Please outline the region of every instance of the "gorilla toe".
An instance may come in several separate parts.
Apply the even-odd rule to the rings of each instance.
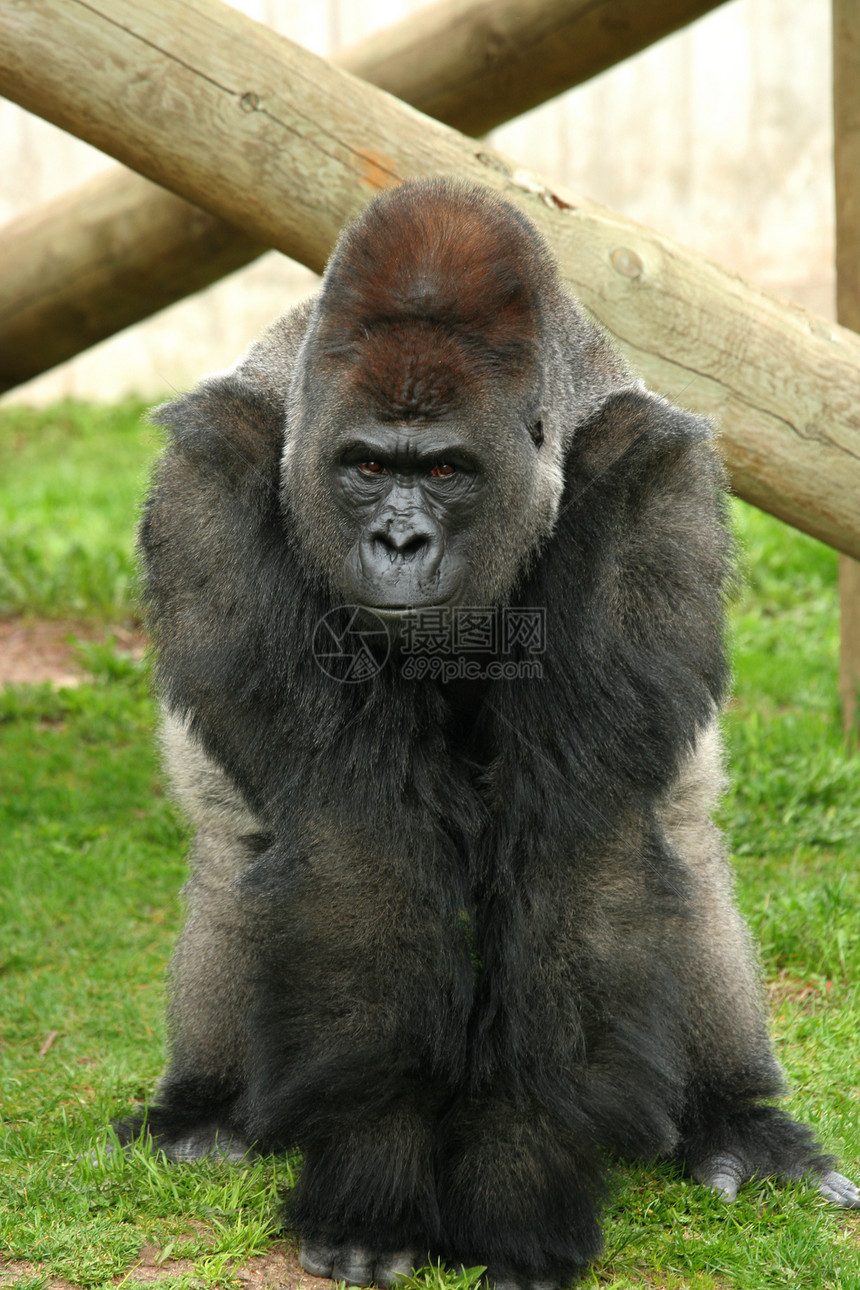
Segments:
[[[414,1255],[407,1251],[383,1254],[377,1254],[363,1247],[351,1246],[326,1245],[304,1241],[300,1247],[299,1261],[303,1269],[311,1275],[344,1282],[349,1285],[391,1287],[413,1271]]]

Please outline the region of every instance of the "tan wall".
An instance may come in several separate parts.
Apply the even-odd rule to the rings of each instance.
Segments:
[[[830,6],[827,0],[733,0],[696,24],[494,134],[495,145],[576,192],[582,192],[825,314],[833,311],[833,220],[830,107]],[[233,277],[141,324],[7,396],[36,402],[64,395],[112,398],[132,389],[152,396],[187,385],[204,372],[231,363],[268,320],[313,288],[314,275],[274,253]],[[108,162],[98,152],[0,100],[0,219],[6,219],[78,183]],[[422,6],[416,0],[237,0],[237,7],[320,53],[330,52]]]

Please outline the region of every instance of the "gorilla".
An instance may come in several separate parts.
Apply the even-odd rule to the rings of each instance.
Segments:
[[[773,1105],[783,1080],[766,1032],[756,963],[711,811],[723,777],[716,718],[728,683],[722,622],[732,566],[722,477],[709,423],[651,394],[566,291],[541,236],[515,205],[451,179],[408,182],[379,196],[341,237],[315,297],[278,320],[236,365],[155,414],[170,434],[140,525],[145,597],[156,651],[166,765],[195,830],[186,924],[171,964],[169,1064],[146,1115],[117,1127],[122,1143],[144,1133],[170,1160],[300,1149],[304,1167],[286,1208],[307,1272],[360,1285],[390,1285],[429,1257],[484,1267],[497,1286],[545,1290],[571,1282],[601,1250],[599,1211],[609,1158],[668,1159],[728,1201],[753,1175],[810,1176],[829,1200],[856,1208],[860,1198],[803,1126]]]

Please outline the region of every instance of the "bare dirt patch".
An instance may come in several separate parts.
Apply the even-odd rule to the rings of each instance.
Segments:
[[[231,1269],[232,1277],[248,1290],[306,1290],[330,1290],[333,1282],[308,1275],[300,1266],[293,1245],[288,1242],[275,1242],[267,1254],[253,1258]],[[159,1262],[160,1250],[158,1246],[143,1246],[137,1261],[123,1276],[115,1278],[115,1285],[142,1284],[156,1286],[163,1281],[191,1271],[193,1267],[191,1261],[183,1259],[170,1259]],[[21,1261],[4,1262],[0,1253],[0,1287],[13,1287],[42,1273],[44,1268],[40,1264]],[[76,1290],[74,1284],[61,1279],[51,1279],[45,1282],[45,1290]]]
[[[74,640],[102,643],[114,638],[119,648],[138,658],[142,655],[146,643],[143,633],[134,627],[59,620],[13,618],[0,621],[0,685],[50,683],[59,688],[78,685],[89,678],[75,647]]]
[[[768,998],[772,1007],[777,1008],[786,1003],[808,1010],[818,1004],[829,1000],[833,986],[832,982],[811,981],[798,977],[788,969],[782,969],[774,980],[768,983],[767,990]]]

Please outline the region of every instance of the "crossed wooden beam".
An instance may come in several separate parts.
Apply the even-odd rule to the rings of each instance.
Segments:
[[[404,99],[458,127],[480,132],[620,60],[717,5],[709,0],[445,0],[328,63],[216,0],[149,5],[140,0],[1,0],[0,5],[0,93],[121,160],[139,174],[113,171],[0,230],[0,387],[9,388],[274,248],[320,270],[342,224],[357,213],[378,188],[418,174],[453,173],[483,183],[523,206],[551,244],[573,291],[618,341],[651,386],[718,420],[734,489],[744,498],[860,559],[860,336],[763,291],[630,220],[545,182],[490,148],[406,106]]]

